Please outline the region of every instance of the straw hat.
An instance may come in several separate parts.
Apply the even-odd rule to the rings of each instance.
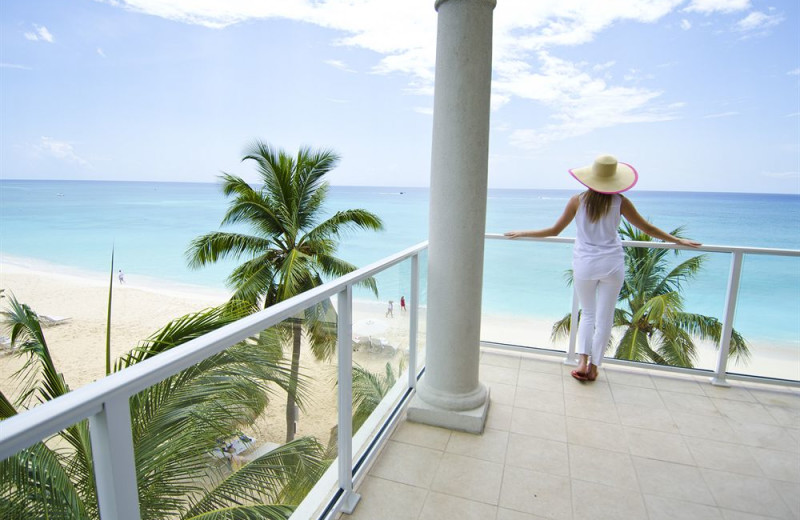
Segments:
[[[595,159],[593,165],[569,170],[570,174],[581,183],[596,192],[608,194],[620,193],[631,189],[638,180],[638,173],[631,165],[617,161],[615,157],[608,155],[601,155]]]

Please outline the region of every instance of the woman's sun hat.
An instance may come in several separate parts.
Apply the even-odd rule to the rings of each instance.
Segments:
[[[621,193],[632,188],[638,182],[638,173],[631,165],[617,161],[615,157],[608,155],[602,155],[597,157],[592,165],[580,168],[570,169],[569,173],[578,181],[592,190],[600,193],[609,194]]]

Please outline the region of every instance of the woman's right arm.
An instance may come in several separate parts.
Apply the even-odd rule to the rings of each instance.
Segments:
[[[571,222],[575,216],[580,203],[579,194],[570,198],[562,214],[553,226],[538,230],[522,230],[506,232],[504,235],[512,238],[529,237],[538,238],[554,236],[558,236]]]
[[[680,238],[674,236],[664,231],[650,223],[639,214],[632,202],[623,196],[620,210],[622,215],[633,225],[648,235],[665,241],[692,247],[699,247],[701,243],[693,240]]]

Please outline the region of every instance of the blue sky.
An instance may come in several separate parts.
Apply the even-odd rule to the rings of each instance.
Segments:
[[[302,145],[336,150],[343,158],[330,180],[339,185],[425,186],[429,184],[436,22],[434,0],[105,0],[3,0],[0,6],[0,174],[1,178],[131,180],[213,182],[222,170],[253,179],[251,167],[239,161],[246,146],[257,138],[291,151]],[[498,0],[495,10],[489,185],[498,188],[578,188],[565,170],[590,163],[597,154],[611,153],[640,171],[639,189],[800,193],[800,2],[748,0]]]

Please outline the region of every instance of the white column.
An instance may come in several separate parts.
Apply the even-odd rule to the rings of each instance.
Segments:
[[[487,187],[493,10],[497,0],[436,0],[438,19],[431,174],[426,369],[408,413],[410,420],[473,432],[482,432],[489,403],[487,388],[479,382],[480,330]]]

